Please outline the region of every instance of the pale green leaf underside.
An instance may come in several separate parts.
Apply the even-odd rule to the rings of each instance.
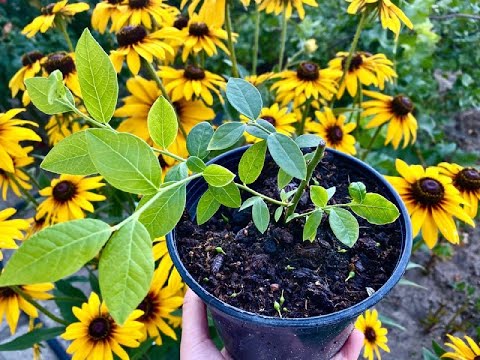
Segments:
[[[213,135],[208,145],[207,150],[222,150],[230,147],[236,144],[236,142],[242,138],[244,132],[246,127],[245,123],[235,122],[231,122],[220,125]]]
[[[52,102],[54,103],[49,103],[48,96],[51,84],[49,78],[33,77],[35,78],[26,79],[25,82],[28,93],[32,102],[38,109],[46,114],[51,115],[69,112],[72,110],[70,106],[64,104],[57,101]],[[74,99],[72,94],[70,90],[66,88],[66,93],[67,99],[70,104],[75,104]]]
[[[162,95],[153,104],[149,111],[147,121],[149,133],[154,142],[165,149],[174,142],[178,131],[178,127],[177,116],[173,107]]]
[[[241,197],[240,192],[237,186],[233,183],[229,183],[229,184],[223,187],[210,187],[209,190],[213,195],[215,199],[223,205],[228,207],[235,208],[240,207],[241,203]]]

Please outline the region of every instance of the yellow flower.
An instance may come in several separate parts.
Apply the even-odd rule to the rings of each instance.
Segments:
[[[199,12],[201,13],[204,11],[217,25],[221,27],[224,23],[225,19],[225,12],[226,0],[205,0]],[[188,13],[190,17],[196,10],[201,1],[202,0],[192,0],[188,8]],[[251,0],[240,0],[244,7],[249,7]],[[182,0],[181,3],[180,8],[183,9],[189,1],[187,0]],[[261,0],[254,0],[257,4],[261,2]]]
[[[403,137],[403,149],[410,143],[414,143],[416,139],[418,125],[416,120],[412,113],[414,108],[412,101],[406,95],[398,95],[394,97],[371,91],[364,90],[363,94],[375,99],[361,103],[364,110],[362,114],[365,117],[375,115],[366,126],[367,129],[381,126],[389,121],[387,133],[385,141],[385,145],[391,142],[394,148],[397,149]]]
[[[451,335],[447,334],[448,337],[451,342],[446,342],[445,345],[453,349],[453,352],[447,352],[441,356],[445,358],[456,360],[475,360],[479,358],[480,354],[480,348],[478,344],[476,344],[474,340],[468,336],[465,337],[467,344],[459,338]]]
[[[103,34],[105,31],[109,21],[112,20],[111,32],[116,27],[115,25],[118,21],[121,14],[122,14],[120,6],[123,0],[104,0],[96,4],[96,5],[93,11],[91,19],[91,23],[93,28]]]
[[[438,165],[440,174],[446,175],[452,179],[453,184],[459,191],[465,202],[464,210],[472,219],[476,217],[478,209],[478,205],[480,198],[480,173],[477,169],[470,167],[465,168],[457,164],[443,162]]]
[[[264,0],[260,2],[259,10],[265,10],[266,13],[274,13],[278,15],[284,11],[286,12],[286,17],[289,18],[292,16],[293,8],[296,9],[301,20],[305,17],[305,10],[303,6],[305,4],[314,7],[318,7],[318,3],[314,0]]]
[[[49,55],[44,64],[44,68],[49,75],[56,70],[58,70],[62,73],[64,82],[65,84],[76,96],[81,97],[81,91],[76,68],[74,60],[74,53],[70,54],[63,52],[60,52]]]
[[[364,340],[364,359],[373,360],[375,354],[378,359],[381,360],[379,348],[389,353],[390,349],[387,345],[387,329],[382,327],[382,323],[378,318],[378,313],[375,309],[371,311],[366,309],[365,314],[358,317],[355,323],[355,327],[363,333],[365,337]]]
[[[73,354],[73,359],[86,359],[90,360],[113,359],[113,353],[123,360],[128,360],[129,356],[122,346],[133,348],[137,348],[140,344],[138,340],[142,337],[143,324],[138,321],[138,317],[142,316],[142,311],[136,310],[132,312],[123,325],[116,324],[110,315],[104,302],[101,303],[97,294],[92,293],[89,298],[88,303],[84,303],[81,308],[73,306],[72,311],[79,321],[69,325],[61,336],[64,340],[73,340],[72,344],[68,347],[67,352]]]
[[[171,98],[172,101],[175,102],[183,98],[187,100],[199,99],[203,99],[207,105],[213,105],[213,98],[211,91],[215,93],[219,98],[222,103],[223,101],[220,91],[226,89],[226,81],[220,76],[193,65],[186,65],[185,69],[175,69],[170,67],[162,66],[159,72],[160,77],[165,81],[165,88]]]
[[[373,85],[383,90],[385,86],[385,81],[391,82],[398,76],[393,68],[393,63],[383,54],[377,54],[373,55],[365,52],[356,52],[353,56],[344,80],[340,85],[337,95],[338,100],[342,97],[346,87],[349,94],[354,97],[357,93],[359,83],[366,86]],[[329,61],[329,68],[343,72],[348,54],[347,52],[338,52],[335,59]]]
[[[455,217],[474,227],[473,221],[461,206],[464,202],[459,192],[452,183],[452,179],[439,173],[438,167],[429,167],[425,169],[420,165],[408,165],[403,161],[397,158],[396,163],[396,168],[401,177],[386,176],[387,180],[391,183],[401,196],[407,208],[412,221],[413,236],[416,236],[422,229],[422,237],[429,248],[433,248],[436,244],[438,240],[438,230],[450,242],[454,244],[459,244],[459,235],[453,218]]]
[[[89,127],[86,125],[82,125],[78,122],[79,116],[71,111],[70,113],[58,114],[51,116],[48,122],[45,126],[49,140],[49,144],[53,146],[65,138],[76,132],[87,129]]]
[[[0,187],[2,190],[2,198],[4,201],[7,200],[7,194],[10,187],[15,195],[16,194],[18,197],[22,196],[20,188],[25,190],[29,190],[33,187],[27,182],[30,180],[30,176],[21,169],[32,164],[34,161],[34,159],[28,155],[33,149],[33,147],[25,147],[24,149],[27,155],[19,157],[14,156],[12,157],[14,169],[13,173],[4,170],[0,168]]]
[[[163,0],[128,0],[127,4],[120,6],[121,15],[112,24],[112,29],[115,31],[119,31],[123,26],[127,25],[134,26],[143,25],[145,28],[150,29],[154,28],[154,24],[161,26],[171,26],[179,13],[178,9],[165,3]]]
[[[28,229],[30,225],[27,220],[19,219],[14,219],[6,220],[16,213],[16,209],[12,208],[6,208],[0,212],[0,260],[4,259],[1,249],[17,249],[18,247],[14,240],[24,240],[24,234],[21,232]],[[0,324],[3,314],[1,305],[1,289],[0,292]],[[14,331],[12,329],[12,334]]]
[[[393,4],[391,0],[345,0],[351,3],[346,11],[350,14],[354,14],[365,11],[366,8],[370,8],[378,10],[383,29],[388,28],[398,36],[401,28],[401,22],[403,22],[408,28],[413,29],[413,25],[408,17],[404,14],[402,10]]]
[[[276,128],[277,132],[287,135],[291,135],[295,133],[295,129],[294,125],[297,120],[295,113],[290,113],[287,107],[281,107],[276,103],[270,107],[266,107],[262,109],[259,117],[262,119],[267,121],[271,124]],[[256,142],[262,140],[249,134],[245,132],[246,142]],[[250,120],[246,117],[242,115],[240,117],[242,121],[247,122]]]
[[[45,33],[50,28],[55,26],[55,21],[57,17],[61,17],[64,20],[74,16],[75,14],[89,10],[89,5],[83,2],[72,4],[67,4],[69,0],[64,0],[56,3],[52,3],[42,8],[41,11],[42,15],[37,17],[22,30],[22,34],[26,35],[29,38],[33,37],[38,31]]]
[[[275,74],[272,72],[268,72],[258,75],[254,75],[246,76],[244,79],[249,82],[253,85],[257,87],[267,81],[275,77]]]
[[[289,102],[294,101],[295,108],[301,105],[308,99],[313,99],[317,100],[321,97],[329,101],[337,91],[337,84],[336,80],[342,75],[342,71],[329,69],[320,69],[318,65],[312,62],[305,61],[298,66],[297,71],[286,70],[281,72],[275,76],[281,78],[270,88],[277,91],[277,101],[286,106]]]
[[[38,207],[37,214],[38,218],[46,217],[45,222],[49,224],[64,222],[69,220],[85,218],[84,210],[89,212],[93,212],[94,208],[90,201],[100,201],[105,200],[105,196],[96,194],[87,190],[97,189],[106,185],[101,182],[102,178],[101,176],[87,178],[82,176],[66,175],[60,175],[60,177],[52,180],[50,186],[39,191],[40,195],[47,197]]]
[[[24,82],[25,80],[33,77],[38,74],[41,70],[42,65],[45,60],[45,56],[41,53],[37,51],[33,51],[23,55],[22,60],[22,68],[17,71],[11,79],[8,86],[11,90],[12,98],[16,96],[19,91],[25,91],[26,89]],[[26,106],[27,104],[23,104]]]
[[[344,152],[351,155],[355,155],[356,153],[354,136],[350,134],[356,127],[356,123],[349,123],[345,124],[346,118],[343,114],[336,117],[331,109],[327,107],[325,107],[323,112],[317,111],[315,113],[316,117],[319,121],[319,123],[315,122],[306,122],[306,130],[312,133],[316,133],[326,141],[328,147]]]
[[[26,239],[30,238],[30,237],[44,228],[46,228],[48,225],[45,220],[46,220],[45,216],[39,219],[36,215],[28,220],[30,224],[29,228],[27,231],[25,238]]]
[[[32,130],[20,126],[23,125],[29,125],[38,126],[33,122],[14,118],[18,113],[25,111],[25,109],[20,108],[18,109],[12,109],[4,113],[0,113],[0,169],[4,170],[7,172],[13,173],[15,169],[13,157],[26,157],[29,153],[18,143],[22,141],[41,141],[41,138]]]

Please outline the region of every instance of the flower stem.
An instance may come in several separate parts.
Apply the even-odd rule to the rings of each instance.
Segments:
[[[301,121],[298,132],[298,135],[300,135],[304,134],[306,120],[310,111],[311,107],[311,102],[309,98],[306,102],[304,111],[303,112]]]
[[[73,44],[67,31],[66,24],[65,20],[62,18],[57,18],[59,19],[56,23],[65,40],[70,51],[70,52],[74,52],[74,49]]]
[[[252,66],[252,72],[251,70],[252,75],[256,75],[257,71],[258,55],[259,44],[260,22],[260,16],[259,5],[255,3],[255,20],[254,41],[253,53]]]
[[[364,161],[371,150],[372,147],[381,130],[385,124],[381,124],[383,125],[379,126],[371,139],[364,153],[362,154],[361,159],[363,161]]]
[[[284,9],[282,13],[281,31],[281,35],[280,44],[281,45],[278,66],[279,64],[279,71],[282,71],[283,67],[283,60],[285,52],[286,40],[287,31],[288,23],[286,13],[286,9]]]
[[[363,101],[363,88],[361,83],[359,79],[358,78],[357,97],[357,104],[360,109]],[[360,132],[361,111],[358,111],[356,115],[356,128],[355,130],[357,134]]]
[[[44,307],[34,300],[33,300],[31,296],[26,293],[18,286],[12,286],[11,289],[37,309],[52,320],[58,323],[66,326],[70,324],[69,323],[63,319],[60,318],[56,316]]]
[[[244,184],[235,183],[235,184],[238,188],[246,191],[249,192],[254,195],[258,196],[267,201],[273,204],[281,206],[285,206],[284,207],[289,205],[289,203],[282,202],[262,194],[252,189]]]
[[[180,162],[186,162],[186,159],[183,158],[175,154],[170,152],[167,150],[163,150],[152,147],[152,150],[160,154],[165,155],[174,159]]]
[[[225,6],[225,21],[226,29],[228,37],[228,47],[232,64],[232,76],[238,78],[239,74],[237,62],[234,45],[233,42],[232,25],[230,11],[230,2],[231,1],[227,0]]]

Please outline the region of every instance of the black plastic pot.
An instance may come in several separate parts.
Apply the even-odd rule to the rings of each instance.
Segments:
[[[167,245],[174,264],[188,286],[206,303],[212,314],[213,320],[229,354],[236,360],[301,360],[327,360],[334,356],[344,344],[353,329],[353,322],[359,314],[372,307],[387,295],[404,274],[410,256],[412,244],[412,233],[409,215],[400,197],[389,183],[374,169],[353,157],[331,149],[326,149],[334,158],[348,164],[367,175],[370,179],[376,179],[385,196],[399,208],[401,214],[399,220],[403,235],[401,253],[393,273],[387,282],[371,296],[354,306],[331,314],[307,318],[280,318],[263,316],[241,310],[221,301],[206,291],[187,271],[180,259],[176,244],[174,232],[167,235]],[[187,209],[194,217],[197,201],[208,187],[202,179],[196,179],[190,183],[187,189]],[[211,160],[210,163],[216,163],[229,168],[233,173],[237,171],[239,160],[248,147],[243,147],[226,153]]]

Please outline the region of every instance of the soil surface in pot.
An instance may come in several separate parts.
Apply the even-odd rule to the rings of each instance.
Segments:
[[[325,215],[314,242],[302,241],[304,219],[296,219],[286,224],[273,222],[273,214],[276,207],[269,204],[272,220],[268,229],[264,234],[258,232],[251,219],[251,209],[240,211],[222,207],[211,220],[199,227],[186,213],[176,229],[176,240],[181,259],[190,274],[209,292],[221,300],[240,309],[266,316],[278,316],[273,304],[278,301],[283,289],[285,298],[283,316],[291,318],[309,317],[332,313],[349,307],[368,297],[370,291],[376,291],[388,280],[396,265],[401,251],[402,233],[399,219],[394,223],[383,226],[371,225],[357,216],[360,226],[360,238],[352,249],[341,244],[332,233]],[[326,188],[336,186],[337,190],[329,204],[349,202],[348,183],[361,180],[366,186],[368,192],[384,193],[385,189],[368,175],[335,158],[327,151],[326,155],[312,177]],[[279,168],[272,162],[266,164],[261,176],[251,187],[270,197],[279,198],[276,175]],[[303,212],[313,209],[307,192],[301,199],[297,212]],[[295,189],[299,183],[295,180],[287,186],[286,191]],[[214,250],[220,246],[227,255],[220,255]],[[355,276],[347,280],[350,271],[355,271]],[[242,193],[243,201],[252,195]]]

